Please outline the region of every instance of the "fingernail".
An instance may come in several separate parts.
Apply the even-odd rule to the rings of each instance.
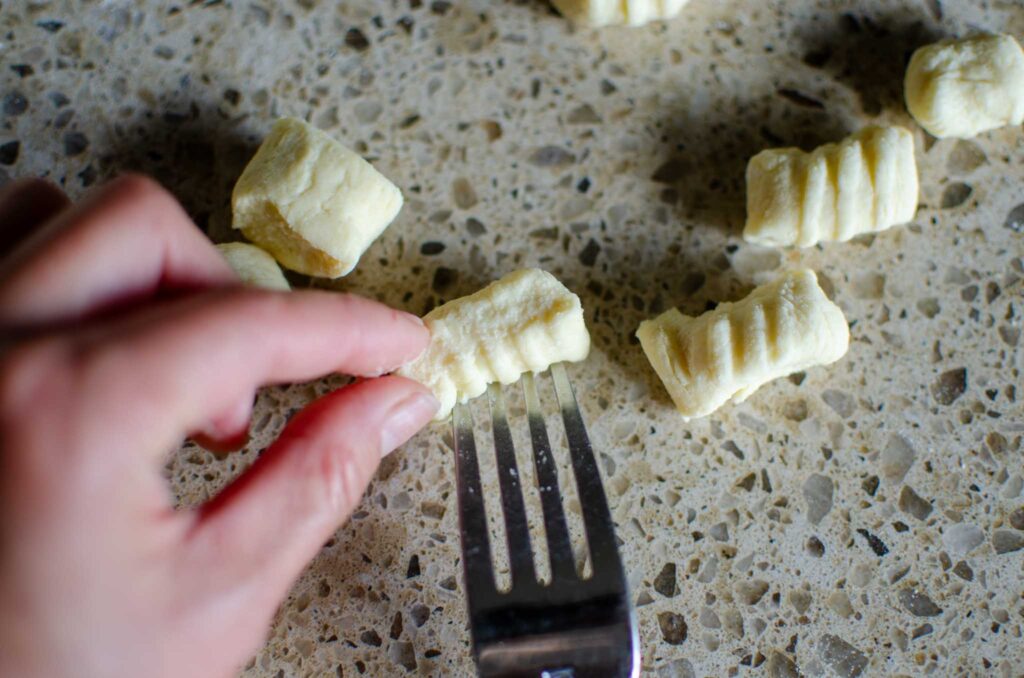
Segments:
[[[406,441],[427,424],[439,408],[439,402],[431,393],[417,392],[394,406],[386,417],[380,437],[381,457],[386,456]]]
[[[401,318],[407,322],[411,323],[419,328],[424,328],[425,324],[421,318],[413,314],[402,311],[397,312]]]

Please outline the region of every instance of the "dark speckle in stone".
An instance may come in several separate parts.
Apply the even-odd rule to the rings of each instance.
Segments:
[[[412,17],[408,16],[403,16],[398,20],[398,24],[407,34],[411,34],[414,25],[414,21]]]
[[[682,294],[688,296],[697,292],[704,284],[706,280],[706,276],[702,273],[698,272],[690,272],[684,276],[680,287]]]
[[[819,654],[822,660],[837,674],[843,678],[855,678],[863,672],[868,663],[867,657],[855,647],[837,636],[830,634],[825,634],[821,639],[819,646]]]
[[[926,623],[914,629],[911,635],[912,639],[915,640],[921,637],[931,634],[934,630],[931,624]]]
[[[617,87],[610,80],[605,79],[602,80],[600,85],[601,89],[601,93],[606,96],[611,94],[617,91]]]
[[[453,591],[457,589],[457,583],[455,575],[448,577],[440,582],[439,586],[444,590]]]
[[[75,114],[75,109],[65,108],[56,115],[53,120],[53,127],[58,130],[62,130],[68,126]]]
[[[452,3],[445,0],[436,0],[430,4],[430,8],[432,13],[443,16],[450,10]]]
[[[767,669],[768,676],[771,678],[800,678],[801,675],[794,661],[787,655],[778,651],[772,651],[771,655],[768,660]]]
[[[446,248],[445,244],[437,241],[429,241],[422,244],[420,250],[422,255],[433,256],[442,253]]]
[[[595,263],[601,249],[600,245],[594,239],[590,239],[584,249],[580,252],[579,257],[580,262],[585,266],[592,267]]]
[[[910,587],[899,590],[898,597],[902,606],[913,615],[919,617],[931,617],[938,616],[942,611],[928,595],[915,588]]]
[[[406,578],[412,578],[417,577],[421,574],[419,558],[418,555],[413,555],[410,559],[407,569]]]
[[[345,38],[345,44],[350,47],[358,51],[363,51],[369,48],[370,44],[368,40],[361,30],[357,28],[350,28],[347,32]]]
[[[653,586],[655,590],[663,596],[671,598],[678,594],[678,589],[675,563],[666,563],[654,581]]]
[[[568,151],[557,146],[545,146],[535,150],[530,156],[528,160],[531,164],[540,167],[558,168],[566,166],[575,162],[575,155]]]
[[[663,612],[658,615],[658,621],[663,640],[667,643],[673,645],[680,645],[686,640],[688,631],[686,622],[681,615],[671,612]]]
[[[967,386],[967,369],[962,367],[945,372],[938,377],[931,387],[932,395],[939,404],[948,406],[957,400],[964,392]]]
[[[953,573],[962,579],[969,582],[973,581],[974,577],[973,569],[964,561],[960,560],[952,569]]]
[[[864,537],[867,543],[874,553],[879,557],[884,556],[889,553],[889,550],[883,541],[876,536],[865,529],[861,528],[856,531]]]
[[[1007,530],[996,530],[992,538],[992,544],[997,554],[1003,554],[1015,552],[1024,549],[1024,536],[1015,531]]]
[[[872,475],[861,482],[862,489],[870,496],[874,496],[880,484],[880,480],[878,476]]]
[[[752,491],[753,488],[756,482],[757,477],[755,473],[750,473],[736,483],[736,486],[741,488],[748,492]]]
[[[436,292],[440,293],[445,291],[454,283],[457,278],[457,272],[451,269],[444,267],[439,267],[435,272],[432,282],[432,289]]]
[[[97,176],[97,172],[91,163],[77,175],[81,182],[83,187],[88,187],[95,183]]]
[[[904,485],[900,493],[898,502],[900,510],[922,521],[926,520],[933,510],[931,503],[921,497],[908,485]]]
[[[0,164],[5,165],[12,165],[17,161],[20,150],[20,141],[12,141],[0,145]]]
[[[410,611],[410,615],[414,623],[417,627],[421,627],[428,621],[430,614],[430,609],[426,606],[418,603],[413,606]]]
[[[29,77],[34,74],[34,70],[32,66],[28,64],[15,64],[10,67],[13,72],[17,74],[21,78]]]
[[[1024,233],[1024,202],[1014,207],[1008,214],[1004,222],[1005,227],[1017,233]]]
[[[4,115],[13,117],[22,115],[28,108],[28,101],[24,95],[18,91],[12,91],[4,97],[2,106]]]
[[[81,154],[89,147],[89,142],[86,136],[80,132],[70,132],[64,135],[63,142],[65,155],[69,157],[73,157]]]
[[[823,556],[825,551],[825,546],[817,536],[812,536],[808,538],[806,545],[806,549],[809,555],[813,557],[819,558]]]
[[[690,171],[690,164],[688,160],[684,158],[674,158],[665,162],[656,169],[651,178],[654,182],[672,184],[677,182],[684,178]]]
[[[229,88],[224,91],[223,96],[224,100],[228,102],[231,106],[237,106],[241,99],[241,94],[237,90],[232,88]]]
[[[60,92],[54,92],[49,95],[51,103],[57,108],[61,108],[69,104],[70,100],[67,96]]]
[[[469,217],[466,221],[466,229],[469,234],[474,237],[478,237],[486,233],[486,228],[482,222],[473,217]]]
[[[758,603],[769,589],[769,584],[762,580],[757,579],[749,581],[743,581],[738,584],[736,588],[737,599],[741,602],[747,605],[754,605]]]
[[[1021,507],[1012,512],[1008,517],[1008,521],[1013,528],[1019,530],[1024,530],[1024,507]]]
[[[64,27],[64,23],[56,20],[47,20],[45,21],[40,21],[36,23],[37,26],[51,33],[57,33]]]
[[[394,616],[392,624],[389,631],[389,635],[391,639],[396,640],[401,637],[403,630],[403,622],[401,612],[396,612]]]
[[[371,629],[363,632],[360,636],[360,640],[366,645],[376,647],[380,647],[382,644],[382,640],[379,635],[375,630]]]
[[[831,57],[831,52],[827,49],[824,49],[816,51],[812,51],[805,54],[803,58],[803,62],[808,65],[815,68],[819,68],[825,65]]]
[[[822,110],[825,108],[824,104],[820,101],[793,89],[788,89],[782,88],[777,90],[777,94],[781,97],[797,105],[804,107]]]
[[[582,193],[586,193],[589,189],[591,185],[590,178],[584,177],[578,183],[576,188],[578,192]]]
[[[941,208],[946,209],[957,207],[964,203],[970,197],[973,192],[972,187],[967,184],[961,182],[957,182],[949,185],[944,191],[941,200]]]
[[[389,649],[389,657],[396,663],[403,667],[407,672],[411,672],[415,670],[417,666],[415,647],[412,642],[394,642]]]

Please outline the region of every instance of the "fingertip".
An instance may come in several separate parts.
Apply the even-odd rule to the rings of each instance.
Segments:
[[[430,422],[440,407],[440,403],[430,390],[417,382],[402,377],[394,376],[385,378],[395,384],[394,388],[406,391],[405,395],[392,406],[384,421],[380,439],[381,457],[386,456],[406,442]]]

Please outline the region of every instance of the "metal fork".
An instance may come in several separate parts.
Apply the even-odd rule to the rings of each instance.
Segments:
[[[482,678],[606,678],[639,676],[640,663],[636,625],[605,494],[583,420],[563,365],[557,364],[550,369],[566,432],[592,567],[592,575],[584,580],[576,570],[554,461],[533,374],[524,374],[523,382],[550,563],[551,581],[546,585],[537,581],[518,469],[500,385],[492,385],[489,394],[498,475],[511,573],[511,587],[506,593],[498,590],[495,579],[471,415],[468,405],[456,405],[453,416],[459,513],[465,585],[474,657]]]

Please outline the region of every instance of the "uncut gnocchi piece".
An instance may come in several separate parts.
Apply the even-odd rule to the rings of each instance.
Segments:
[[[721,304],[713,310],[696,317],[687,317],[674,308],[641,324],[637,332],[642,348],[684,419],[706,416],[728,401],[741,402],[768,381],[811,367],[835,362],[846,353],[849,342],[848,326],[842,311],[824,295],[812,270],[797,270],[785,274],[776,280],[757,288],[739,302]]]
[[[838,143],[822,145],[808,154],[794,147],[765,150],[750,159],[746,171],[747,193],[747,217],[743,238],[759,245],[808,247],[823,241],[846,241],[860,234],[880,231],[912,219],[916,211],[918,196],[918,179],[912,134],[906,128],[869,126]]]
[[[947,40],[920,48],[912,56],[905,77],[905,97],[908,110],[921,126],[935,137],[968,137],[1006,125],[1020,125],[1024,120],[1024,51],[1015,39],[1008,35],[983,35],[959,40]]]
[[[250,244],[235,242],[215,245],[217,249],[227,262],[244,284],[271,290],[290,291],[290,286],[278,264],[270,254],[260,248]]]
[[[431,389],[441,404],[435,420],[444,420],[457,402],[465,402],[483,393],[491,381],[506,384],[517,381],[524,372],[540,372],[557,362],[582,360],[589,354],[590,340],[585,324],[580,299],[549,273],[538,269],[524,269],[512,273],[471,295],[451,301],[431,311],[423,319],[431,334],[431,341],[426,351],[415,361],[399,370],[398,374],[420,382]]]
[[[362,254],[398,214],[403,202],[400,190],[362,158],[325,133],[299,119],[285,118],[277,121],[237,181],[232,194],[233,227],[242,231],[247,238],[272,254],[285,267],[304,274],[334,278],[345,275],[353,269]]]
[[[671,18],[680,12],[690,0],[553,0],[554,5],[560,13],[576,23],[593,27],[617,24],[624,24],[638,26],[648,22]]]

